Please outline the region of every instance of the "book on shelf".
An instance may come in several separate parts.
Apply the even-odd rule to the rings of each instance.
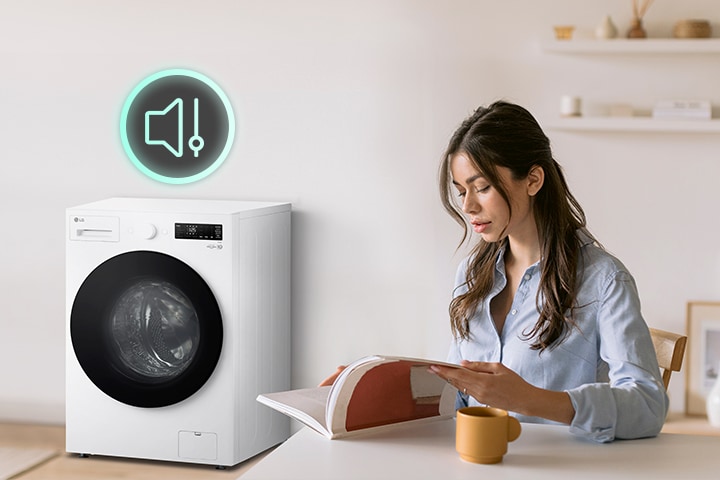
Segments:
[[[326,386],[263,394],[256,397],[259,402],[299,421],[330,439],[345,437],[358,433],[387,428],[410,422],[419,422],[452,417],[455,412],[456,388],[429,370],[431,364],[462,368],[458,365],[431,360],[392,356],[369,356],[356,360],[344,369],[331,386]]]
[[[655,104],[652,114],[653,118],[662,119],[691,119],[708,120],[712,118],[711,105],[710,101],[668,100],[666,101],[660,101]]]

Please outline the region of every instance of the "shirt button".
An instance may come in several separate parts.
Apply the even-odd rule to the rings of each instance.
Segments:
[[[512,315],[516,315],[517,311],[518,310],[514,309],[511,311]]]
[[[530,280],[531,276],[528,274],[524,276],[525,281],[526,280]]]

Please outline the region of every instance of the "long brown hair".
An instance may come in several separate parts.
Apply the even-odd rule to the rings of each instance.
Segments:
[[[541,251],[541,277],[536,299],[540,315],[533,328],[522,333],[526,339],[532,339],[531,348],[541,351],[555,346],[563,340],[573,325],[572,311],[576,306],[578,264],[580,260],[580,240],[577,234],[578,229],[586,230],[586,218],[583,210],[569,189],[560,166],[553,158],[549,140],[533,116],[523,107],[503,101],[498,101],[486,107],[480,107],[460,125],[451,138],[442,160],[440,172],[440,187],[443,206],[464,229],[461,245],[471,236],[466,218],[455,200],[450,169],[451,158],[460,152],[464,153],[505,200],[512,215],[509,196],[500,179],[497,168],[504,167],[511,171],[514,180],[525,179],[532,168],[541,166],[545,174],[543,186],[535,197],[533,211],[539,235]],[[490,243],[480,239],[470,252],[465,281],[467,292],[454,297],[449,308],[452,330],[455,338],[469,339],[469,322],[478,307],[491,290],[494,277],[494,267],[498,253],[506,240]]]

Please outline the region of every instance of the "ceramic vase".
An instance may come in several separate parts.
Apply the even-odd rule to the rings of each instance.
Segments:
[[[642,25],[642,20],[639,18],[633,18],[630,28],[627,33],[627,38],[646,38],[647,36],[646,32]]]
[[[720,427],[720,366],[719,364],[718,369],[719,374],[715,382],[706,399],[706,410],[709,423],[715,427]]]
[[[595,30],[595,34],[596,38],[601,39],[610,39],[616,37],[618,33],[617,29],[610,16],[609,15],[605,15],[601,22],[598,25]]]

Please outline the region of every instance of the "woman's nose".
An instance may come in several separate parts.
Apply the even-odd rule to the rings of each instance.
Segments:
[[[463,199],[463,203],[462,208],[463,212],[467,214],[476,213],[479,208],[479,204],[476,200],[473,195],[466,194]]]

